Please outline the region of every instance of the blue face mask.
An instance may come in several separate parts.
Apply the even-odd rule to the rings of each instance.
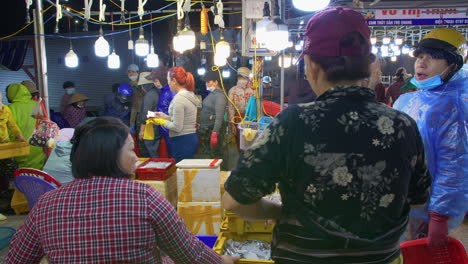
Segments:
[[[440,73],[430,78],[419,81],[416,80],[414,76],[410,81],[413,85],[414,84],[417,88],[427,90],[435,88],[443,84]]]
[[[68,88],[66,91],[66,93],[70,95],[75,94],[76,91],[75,88]]]

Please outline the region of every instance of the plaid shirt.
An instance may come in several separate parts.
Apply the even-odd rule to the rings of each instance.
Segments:
[[[164,197],[148,185],[127,179],[119,179],[107,177],[94,177],[90,179],[77,179],[65,185],[42,196],[36,205],[27,217],[24,224],[18,229],[11,243],[5,263],[38,263],[43,256],[47,256],[49,263],[164,263],[221,263],[221,257],[206,246],[191,233],[187,229],[183,221],[178,216],[175,210]]]

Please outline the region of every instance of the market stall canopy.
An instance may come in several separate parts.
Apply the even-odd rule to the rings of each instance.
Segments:
[[[29,40],[15,40],[13,41],[0,41],[0,69],[7,70],[18,71],[23,65],[29,45]]]

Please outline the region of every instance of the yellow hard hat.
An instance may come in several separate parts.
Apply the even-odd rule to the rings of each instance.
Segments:
[[[462,56],[462,62],[466,55],[466,40],[463,34],[452,28],[439,28],[434,30],[433,30],[424,36],[422,40],[418,43],[418,47],[437,49],[440,49]]]

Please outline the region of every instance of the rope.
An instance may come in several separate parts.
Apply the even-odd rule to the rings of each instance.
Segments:
[[[183,11],[186,12],[190,12],[191,8],[191,0],[185,0],[185,4],[183,6]]]
[[[177,19],[180,20],[184,18],[184,12],[182,7],[183,5],[184,0],[177,0]]]
[[[220,25],[218,26],[221,28],[225,28],[225,26],[223,18],[223,4],[221,0],[219,0],[217,4],[216,2],[216,9],[215,11],[215,6],[212,6],[210,9],[214,14],[215,15],[214,20],[214,24]]]
[[[62,11],[62,7],[59,3],[59,0],[56,0],[56,7],[57,11],[56,16],[56,22],[58,23],[60,19],[61,19],[63,15]]]
[[[84,0],[84,7],[85,5],[84,10],[85,10],[84,13],[84,18],[86,19],[90,19],[91,17],[91,8],[93,1],[94,0]]]
[[[142,20],[144,14],[145,14],[144,10],[144,6],[147,2],[147,0],[139,0],[138,11],[138,13],[137,11],[139,18],[140,16],[140,20]]]
[[[106,5],[101,2],[104,0],[100,0],[100,6],[99,4],[100,9],[99,14],[99,21],[105,21],[105,13]]]
[[[19,30],[14,33],[11,34],[3,37],[0,37],[0,40],[6,39],[14,36],[18,34],[24,30],[29,26],[34,23],[34,20],[30,22],[24,26]],[[41,12],[44,13],[53,7],[53,5],[50,6]]]
[[[29,23],[31,23],[30,18],[29,11],[31,4],[32,6],[33,0],[25,0],[26,6],[26,21],[27,25]]]

